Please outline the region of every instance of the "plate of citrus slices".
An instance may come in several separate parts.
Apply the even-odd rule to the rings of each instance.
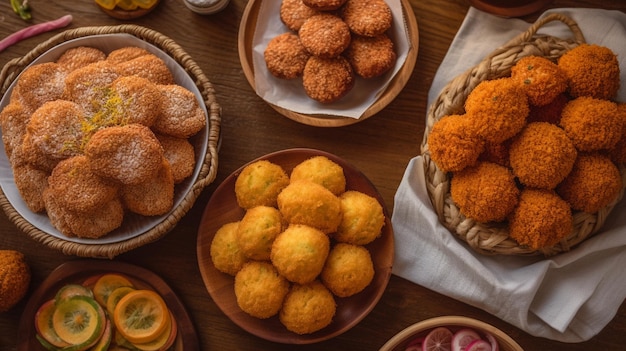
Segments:
[[[91,349],[98,350],[118,346],[126,349],[147,350],[199,350],[199,344],[195,329],[184,306],[175,294],[161,278],[146,269],[122,262],[78,260],[65,263],[56,268],[33,294],[26,305],[19,327],[18,336],[18,350],[38,350],[69,349],[76,350]]]

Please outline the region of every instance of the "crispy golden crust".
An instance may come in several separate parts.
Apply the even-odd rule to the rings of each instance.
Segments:
[[[247,210],[240,222],[237,231],[237,235],[238,245],[246,257],[256,260],[269,260],[273,242],[278,235],[283,231],[283,225],[282,216],[277,208],[266,206],[257,206]]]
[[[302,44],[308,52],[315,56],[323,58],[333,58],[337,57],[349,46],[351,38],[350,30],[345,22],[337,16],[327,13],[324,13],[308,18],[303,24],[298,32],[299,37]]]
[[[293,168],[290,177],[290,181],[307,180],[315,182],[325,187],[336,195],[340,195],[345,191],[346,185],[346,179],[342,167],[325,156],[314,156],[300,163]]]
[[[25,296],[28,291],[31,279],[31,271],[23,253],[13,250],[0,250],[0,297],[0,312],[5,312],[9,310],[19,302]]]
[[[169,162],[172,170],[172,174],[175,184],[180,183],[192,175],[195,168],[195,151],[193,146],[188,139],[169,136],[161,134],[156,134],[156,136],[164,150],[164,156]]]
[[[345,4],[346,0],[301,0],[305,5],[316,10],[321,11],[333,11],[338,9]]]
[[[68,49],[55,61],[64,69],[69,72],[96,62],[102,61],[106,59],[106,54],[102,51],[93,47],[81,46]]]
[[[524,127],[529,111],[529,106],[527,97],[518,85],[509,78],[502,78],[493,80],[483,81],[476,86],[470,93],[467,98],[465,103],[466,115],[472,119],[477,128],[479,135],[489,142],[495,143],[499,143],[514,136]]]
[[[392,27],[392,14],[390,8],[384,0],[348,0],[343,7],[341,15],[343,19],[347,24],[352,32],[359,35],[368,36],[376,36],[382,34]]]
[[[615,146],[622,136],[623,120],[620,116],[618,111],[617,104],[608,100],[604,100],[588,97],[579,97],[567,103],[562,112],[560,124],[579,151],[589,152],[604,149],[609,149]]]
[[[121,77],[112,82],[110,94],[104,106],[101,106],[99,110],[105,113],[116,114],[120,116],[111,116],[116,120],[124,124],[138,123],[149,127],[154,124],[161,109],[161,102],[162,96],[157,85],[144,78],[127,76]]]
[[[536,56],[528,56],[519,60],[511,69],[511,78],[521,86],[527,95],[531,105],[540,106],[548,104],[557,96],[565,92],[567,88],[567,77],[557,64],[544,57]]]
[[[611,99],[615,97],[620,85],[620,69],[617,57],[611,49],[594,44],[582,44],[577,47],[565,53],[559,58],[558,65],[566,74],[568,81],[568,91],[570,95],[574,97],[587,96],[602,99]]]
[[[270,260],[279,273],[291,282],[302,284],[311,282],[318,277],[322,270],[330,249],[330,239],[326,234],[315,228],[304,225],[292,224],[275,238],[271,248]]]
[[[122,186],[120,191],[122,200],[124,205],[129,211],[146,216],[153,216],[166,214],[172,209],[174,198],[174,181],[171,168],[169,162],[163,157],[161,169],[153,176],[142,183]]]
[[[2,140],[5,148],[5,152],[10,160],[12,157],[13,150],[21,145],[26,131],[26,126],[30,120],[30,115],[18,101],[12,101],[7,105],[5,106],[0,113],[0,125],[2,132]]]
[[[379,76],[390,70],[394,65],[396,61],[396,55],[393,43],[389,37],[385,33],[372,37],[361,36],[357,35],[353,36],[350,44],[345,54],[348,60],[352,66],[356,74],[364,78],[371,78]]]
[[[313,182],[304,180],[292,182],[279,193],[277,200],[279,209],[285,220],[290,224],[301,224],[313,227],[320,230],[325,233],[332,233],[336,231],[342,219],[341,206],[341,202],[339,198],[323,186]]]
[[[22,104],[27,111],[31,112],[35,110],[46,102],[55,100],[61,98],[64,92],[65,87],[66,71],[61,68],[57,63],[49,62],[31,66],[22,72],[15,86],[11,96],[11,101],[15,98]]]
[[[124,184],[139,184],[147,181],[162,169],[163,149],[159,142],[148,127],[138,124],[133,124],[122,126],[117,126],[101,129],[92,136],[85,147],[85,154],[88,158],[93,171],[100,176],[115,180]]]
[[[348,61],[342,56],[330,59],[325,59],[313,56],[307,62],[303,74],[303,84],[306,94],[313,99],[322,103],[331,103],[336,101],[343,97],[353,88],[355,81],[354,73],[352,68]]]
[[[570,207],[566,202],[551,190],[539,189],[528,189],[521,191],[519,204],[512,213],[509,219],[509,235],[521,245],[527,246],[534,250],[538,250],[547,247],[553,246],[566,237],[572,232],[573,226],[573,221]]]
[[[89,115],[97,112],[97,108],[105,103],[107,99],[108,88],[120,75],[113,66],[109,65],[106,61],[100,61],[75,70],[69,73],[65,80],[65,88],[63,94],[63,99],[75,102],[83,108]]]
[[[328,289],[335,295],[339,297],[348,297],[357,294],[366,288],[372,281],[375,273],[374,266],[369,252],[364,246],[341,243],[337,243],[331,250],[321,274],[321,280]]]
[[[381,231],[385,223],[385,218],[382,206],[376,198],[355,190],[348,190],[340,196],[342,212],[342,220],[336,232],[332,235],[336,241],[341,242],[358,245],[365,245],[373,241],[381,235]]]
[[[333,295],[319,280],[313,282],[305,285],[294,284],[284,300],[283,307],[280,311],[279,318],[282,324],[289,330],[300,335],[313,333],[326,327],[331,323],[336,311],[336,303]]]
[[[283,23],[292,31],[297,32],[305,21],[311,16],[319,14],[320,12],[304,4],[303,0],[283,0],[281,4],[280,11],[280,17]]]
[[[514,138],[509,151],[510,163],[514,174],[524,185],[535,188],[554,189],[571,171],[578,153],[574,145],[565,132],[557,126],[546,122],[534,122],[528,124],[519,135]]]
[[[450,192],[452,199],[459,207],[461,212],[466,216],[482,223],[503,221],[511,213],[518,203],[519,191],[515,182],[515,178],[509,169],[499,165],[487,162],[481,162],[474,166],[453,174],[450,187]]]
[[[212,240],[210,248],[210,255],[215,268],[221,272],[234,276],[237,274],[248,260],[247,258],[239,246],[237,238],[237,231],[239,223],[238,221],[236,222],[232,222],[222,225],[216,232]]]
[[[30,134],[26,133],[24,136],[22,144],[16,148],[14,148],[11,157],[11,162],[13,167],[24,164],[28,164],[36,168],[50,173],[56,166],[61,159],[53,158],[44,152],[32,142]]]
[[[478,158],[484,149],[485,142],[475,131],[476,127],[472,120],[468,117],[464,115],[449,115],[443,117],[434,124],[428,136],[428,146],[431,157],[443,172],[454,171],[459,171],[467,167],[475,164]]]
[[[252,163],[244,167],[235,182],[235,193],[237,200],[239,206],[245,209],[249,209],[261,205],[276,207],[278,194],[289,184],[289,178],[286,172],[278,165],[266,160],[261,160]]]
[[[25,203],[31,211],[36,213],[45,211],[45,206],[42,195],[48,184],[48,180],[49,172],[38,169],[29,164],[16,165],[13,169],[15,185]]]
[[[116,49],[110,52],[107,57],[106,60],[112,64],[117,64],[131,60],[141,56],[150,55],[151,53],[145,49],[137,47],[124,47],[122,48]]]
[[[269,318],[277,314],[282,306],[284,298],[289,290],[289,283],[284,277],[280,276],[276,270],[269,262],[255,261],[250,261],[244,265],[235,276],[234,288],[238,306],[245,312],[254,317],[264,319]]]
[[[556,189],[557,193],[575,210],[579,210],[589,213],[594,213],[602,208],[607,206],[616,199],[623,185],[621,176],[618,168],[607,156],[597,153],[580,154],[577,159],[571,172],[565,179]]]
[[[161,93],[161,107],[160,112],[152,127],[155,132],[182,138],[188,138],[196,134],[206,126],[206,117],[204,112],[194,94],[182,86],[171,84],[169,85],[158,85],[158,88]]]
[[[175,83],[173,75],[163,60],[153,54],[144,54],[130,60],[115,64],[114,66],[122,76],[138,76],[149,80],[156,84],[161,84],[166,85]]]
[[[310,55],[300,41],[299,37],[295,33],[287,32],[274,37],[268,44],[264,52],[264,58],[268,69],[272,75],[282,79],[292,79],[301,76],[307,61]]]

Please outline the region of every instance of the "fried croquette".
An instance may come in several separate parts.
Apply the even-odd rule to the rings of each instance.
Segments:
[[[26,260],[24,254],[18,251],[5,249],[0,251],[0,313],[5,312],[9,310],[25,297],[29,287],[31,279],[31,272],[30,267]]]
[[[341,200],[335,195],[323,186],[314,182],[305,180],[291,182],[279,193],[277,198],[278,208],[286,221],[290,224],[301,224],[310,226],[320,230],[327,234],[335,232],[342,220],[341,204]]]
[[[530,105],[529,112],[527,119],[527,123],[536,122],[546,122],[558,125],[560,121],[562,111],[565,106],[570,100],[570,99],[566,93],[563,93],[558,95],[551,101],[545,105],[541,106]]]
[[[358,245],[367,245],[381,235],[381,231],[385,223],[385,218],[382,206],[377,199],[364,193],[354,190],[350,190],[345,192],[340,196],[342,212],[342,220],[337,230],[332,236],[336,241],[346,243]]]
[[[119,124],[129,124],[138,123],[150,127],[155,123],[161,108],[161,94],[156,84],[144,78],[133,76],[125,76],[117,79],[112,83],[109,92],[109,96],[104,105],[99,108],[100,118],[108,118],[119,122]]]
[[[102,61],[106,59],[106,54],[102,51],[94,47],[82,46],[67,49],[56,61],[57,64],[69,72],[86,66],[92,63]]]
[[[2,139],[6,154],[10,161],[12,156],[13,150],[21,145],[26,131],[26,126],[30,119],[30,115],[20,103],[12,101],[4,107],[0,113],[0,126],[2,133]]]
[[[509,159],[513,173],[519,180],[523,184],[530,187],[548,189],[554,189],[571,171],[578,153],[574,145],[564,130],[555,125],[545,122],[534,122],[528,124],[519,135],[514,138],[509,150]]]
[[[490,162],[480,162],[474,166],[466,168],[459,172],[454,173],[451,180],[450,191],[452,199],[459,207],[461,212],[467,217],[483,223],[504,221],[517,205],[520,191],[517,187],[514,176],[508,168]]]
[[[122,126],[117,126],[101,129],[92,136],[85,146],[85,154],[89,159],[93,172],[101,176],[118,181],[124,184],[139,184],[147,181],[153,177],[162,169],[162,163],[164,155],[163,148],[154,134],[148,127],[138,124],[130,124]]]
[[[528,97],[529,103],[534,106],[542,106],[548,104],[559,95],[565,92],[567,88],[567,77],[557,64],[544,57],[538,56],[528,56],[520,59],[511,69],[511,78],[521,86]]]
[[[372,37],[356,35],[352,36],[352,40],[345,53],[346,57],[352,66],[356,74],[364,78],[372,78],[380,76],[390,70],[394,65],[396,61],[396,55],[393,42],[385,33]]]
[[[588,213],[594,213],[607,206],[611,203],[618,197],[623,185],[622,177],[618,168],[607,156],[599,153],[592,153],[588,154],[580,154],[577,159],[571,172],[565,179],[556,189],[557,193],[574,209]]]
[[[109,63],[114,64],[118,64],[124,62],[129,61],[138,57],[152,54],[148,50],[138,47],[130,46],[128,47],[124,47],[116,49],[112,51],[108,54],[106,59]]]
[[[46,102],[55,100],[61,98],[64,94],[67,72],[60,67],[57,63],[51,62],[36,64],[25,69],[20,75],[16,83],[11,96],[11,101],[15,98],[23,105],[26,110],[31,112],[35,110]]]
[[[615,146],[622,136],[623,120],[618,113],[617,104],[611,101],[598,99],[590,97],[579,97],[567,103],[563,109],[561,117],[560,124],[579,151],[595,151],[603,149],[609,149]]]
[[[330,249],[330,239],[326,234],[315,228],[304,225],[292,224],[276,237],[272,245],[270,257],[272,263],[279,273],[291,282],[302,284],[311,282],[318,277],[322,270]]]
[[[224,273],[234,276],[243,266],[248,260],[248,259],[240,248],[237,238],[237,230],[239,225],[239,221],[224,224],[217,230],[211,242],[210,251],[211,260],[217,270]]]
[[[259,160],[244,167],[235,182],[235,194],[239,206],[246,209],[262,205],[276,207],[278,194],[289,184],[289,177],[282,167],[267,160]]]
[[[483,151],[485,146],[484,140],[478,136],[474,130],[475,125],[471,119],[464,115],[448,115],[435,122],[428,136],[428,148],[432,159],[443,172],[460,171],[469,166],[473,166],[476,162]]]
[[[570,206],[552,190],[526,188],[521,192],[518,206],[514,210],[509,217],[509,235],[521,245],[527,246],[534,250],[539,250],[543,248],[552,246],[568,236],[573,231],[573,220]]]
[[[325,264],[321,274],[321,280],[326,287],[335,295],[339,297],[348,297],[357,294],[366,288],[372,282],[375,272],[373,262],[369,251],[363,246],[344,243],[337,243],[331,250]]]
[[[206,126],[206,117],[204,112],[195,96],[190,90],[178,85],[172,84],[168,85],[158,85],[158,88],[162,95],[160,112],[152,127],[156,132],[182,138],[188,138],[196,134]]]
[[[269,260],[273,242],[278,235],[283,231],[283,225],[282,216],[276,207],[262,206],[257,206],[247,210],[240,222],[237,231],[237,239],[239,243],[239,247],[246,257],[256,260]]]
[[[294,284],[288,293],[285,297],[282,309],[280,310],[279,319],[284,326],[289,330],[300,335],[313,333],[326,327],[331,323],[336,312],[336,303],[333,295],[320,281],[316,280],[306,285]]]
[[[321,103],[327,104],[337,101],[347,94],[353,87],[355,83],[355,78],[352,66],[342,55],[335,58],[326,59],[312,55],[307,62],[302,76],[304,89],[306,94],[313,99]]]
[[[117,184],[100,177],[92,171],[91,162],[85,155],[78,155],[62,161],[55,167],[48,179],[48,191],[59,205],[64,207],[71,211],[80,212],[91,212],[99,209],[112,200],[117,197],[119,188]]]
[[[195,167],[195,151],[193,146],[188,139],[169,136],[161,134],[155,134],[160,143],[163,148],[165,157],[170,163],[175,184],[179,184],[193,174]]]
[[[320,13],[309,18],[304,22],[298,32],[298,35],[302,44],[310,54],[322,58],[328,59],[338,57],[349,46],[351,39],[350,29],[346,23],[339,17],[329,13]]]
[[[304,68],[310,55],[301,42],[297,34],[290,32],[286,32],[275,37],[270,40],[264,52],[264,58],[268,71],[276,77],[283,79],[293,79],[299,77],[303,74]]]
[[[611,99],[615,97],[620,86],[620,71],[619,62],[615,53],[609,48],[594,44],[582,44],[564,53],[558,60],[558,65],[565,74],[568,81],[568,91],[571,96],[575,97],[587,96],[602,99]]]
[[[130,60],[124,61],[114,65],[115,69],[123,76],[138,76],[149,80],[158,85],[167,85],[176,84],[172,73],[169,69],[164,61],[156,55],[150,53],[146,54],[140,55]],[[107,62],[111,62],[108,59]]]
[[[137,184],[127,185],[122,184],[120,191],[121,198],[125,207],[131,212],[146,216],[164,215],[172,209],[174,201],[174,187],[175,185],[171,167],[167,159],[163,158],[161,168],[156,174],[145,181]]]
[[[287,27],[289,29],[295,32],[298,32],[303,23],[310,17],[319,14],[320,12],[304,4],[303,0],[283,0],[281,4],[280,11],[280,17],[282,21]]]
[[[623,123],[622,131],[622,135],[620,139],[614,147],[608,150],[608,154],[612,161],[618,164],[626,164],[626,103],[617,103],[618,110],[618,114],[621,118]]]
[[[392,15],[391,10],[388,5],[384,0],[347,0],[341,11],[341,16],[347,24],[352,32],[359,35],[368,36],[376,36],[382,34],[392,27]]]
[[[338,9],[345,4],[346,0],[302,0],[304,4],[316,10],[321,11],[333,11]]]
[[[243,266],[235,275],[234,289],[238,306],[245,312],[254,317],[264,319],[269,318],[277,314],[281,308],[285,297],[289,290],[289,282],[279,274],[271,263],[263,261],[250,261]]]
[[[337,196],[341,195],[346,189],[346,179],[342,167],[338,164],[325,156],[319,155],[305,160],[296,165],[292,170],[290,176],[290,181],[307,180],[315,182],[325,187]]]

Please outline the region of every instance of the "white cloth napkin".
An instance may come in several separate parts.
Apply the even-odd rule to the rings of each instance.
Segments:
[[[581,342],[589,339],[602,330],[614,316],[626,297],[626,276],[623,272],[626,262],[626,199],[617,205],[605,225],[602,233],[587,240],[571,251],[548,258],[541,256],[526,257],[499,255],[491,256],[478,254],[465,243],[459,240],[439,223],[427,194],[422,158],[418,155],[410,161],[396,194],[392,220],[397,245],[393,273],[425,287],[482,309],[534,335],[564,342]],[[476,64],[496,48],[528,28],[529,24],[518,19],[501,18],[471,8],[468,13],[436,75],[428,97],[431,103],[449,80]],[[620,61],[622,85],[618,99],[626,102],[626,44],[626,14],[615,11],[588,9],[558,9],[552,10],[567,14],[579,24],[587,42],[607,46],[617,53]],[[571,37],[566,26],[555,22],[542,28],[539,32],[564,38]]]

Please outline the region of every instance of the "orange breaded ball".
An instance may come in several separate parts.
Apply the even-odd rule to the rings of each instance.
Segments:
[[[270,260],[279,273],[289,281],[301,284],[309,283],[316,279],[321,272],[330,250],[330,240],[328,236],[315,228],[303,225],[291,225],[276,237],[271,248]]]
[[[548,59],[544,57],[536,56],[528,56],[520,59],[511,69],[511,78],[521,86],[526,93],[531,105],[542,106],[549,103],[560,94],[564,93],[567,88],[567,78],[559,66]]]
[[[484,149],[485,142],[477,134],[474,130],[475,125],[471,119],[464,115],[448,115],[435,122],[428,137],[428,147],[430,152],[430,156],[440,169],[445,172],[453,171],[460,171],[469,166],[473,166]]]
[[[620,85],[620,69],[618,60],[616,55],[610,48],[601,46],[594,44],[582,44],[568,51],[561,56],[558,61],[558,65],[567,76],[569,89],[568,90],[569,94],[574,97],[587,96],[602,99],[611,99],[615,97]]]
[[[453,174],[450,187],[450,193],[453,200],[459,207],[461,212],[466,216],[479,222],[499,222],[505,220],[509,213],[514,209],[518,202],[519,190],[516,185],[514,177],[510,170],[505,167],[493,163],[485,162],[481,162],[474,166],[466,168],[462,171]]]
[[[514,81],[509,77],[492,80],[487,80],[480,83],[470,92],[466,100],[465,105],[466,114],[474,123],[479,136],[483,137],[486,141],[494,143],[499,143],[514,136],[523,128],[526,123],[526,119],[529,113],[529,106],[528,99],[522,88]]]
[[[28,291],[31,279],[31,271],[23,253],[13,250],[0,250],[0,312],[6,312],[18,303],[25,296]]]
[[[578,153],[572,142],[568,137],[565,131],[557,126],[546,122],[534,122],[528,124],[519,135],[514,138],[509,151],[509,159],[513,173],[524,185],[536,188],[553,189],[570,173]]]
[[[235,275],[234,287],[237,304],[243,311],[254,317],[264,319],[269,318],[277,314],[282,307],[284,298],[289,291],[289,282],[279,274],[271,263],[264,261],[250,261],[243,266]]]
[[[244,167],[235,182],[235,193],[238,204],[242,208],[247,209],[261,205],[276,207],[277,205],[277,196],[289,183],[289,177],[282,167],[267,160],[259,160]]]
[[[385,223],[385,218],[382,206],[377,199],[364,193],[353,190],[348,190],[340,196],[342,212],[343,213],[342,220],[337,230],[333,235],[334,239],[339,242],[348,243],[358,245],[367,245],[381,235],[381,230]]]
[[[368,250],[364,246],[341,243],[337,243],[331,250],[321,273],[321,279],[325,286],[335,295],[339,297],[348,297],[356,294],[364,290],[372,281],[375,273],[372,259]]]
[[[341,195],[346,189],[346,179],[342,167],[325,156],[315,156],[303,161],[294,167],[290,175],[290,181],[307,180],[317,183],[325,187],[337,196]]]
[[[211,260],[218,271],[234,276],[243,266],[249,260],[247,258],[239,246],[237,238],[237,230],[239,223],[238,221],[234,222],[230,222],[223,225],[217,230],[211,242],[210,251]]]
[[[240,222],[237,231],[237,235],[238,245],[246,257],[257,260],[269,260],[273,242],[275,239],[283,230],[282,216],[277,208],[266,206],[257,206],[247,210]]]
[[[277,198],[278,208],[286,221],[290,224],[301,224],[310,226],[320,230],[327,234],[332,233],[336,231],[342,219],[341,202],[339,198],[323,186],[314,182],[305,180],[293,181],[279,193]]]
[[[566,237],[572,232],[573,226],[573,221],[570,206],[552,190],[538,189],[532,189],[528,188],[523,190],[520,195],[519,204],[512,213],[509,219],[509,235],[520,244],[531,248],[537,250],[554,245]]]
[[[320,281],[316,280],[306,285],[294,284],[284,300],[283,306],[279,314],[279,319],[284,326],[289,330],[300,335],[313,333],[324,328],[330,324],[336,312],[336,303],[333,295]]]
[[[608,100],[604,100],[588,97],[579,97],[566,104],[562,112],[560,124],[579,151],[595,151],[603,149],[609,149],[615,146],[622,136],[623,119],[620,117],[616,103]]]
[[[556,189],[557,193],[575,210],[579,210],[589,213],[594,213],[602,208],[607,206],[616,199],[623,185],[621,175],[618,168],[607,156],[597,153],[579,155],[570,174],[565,179]]]

